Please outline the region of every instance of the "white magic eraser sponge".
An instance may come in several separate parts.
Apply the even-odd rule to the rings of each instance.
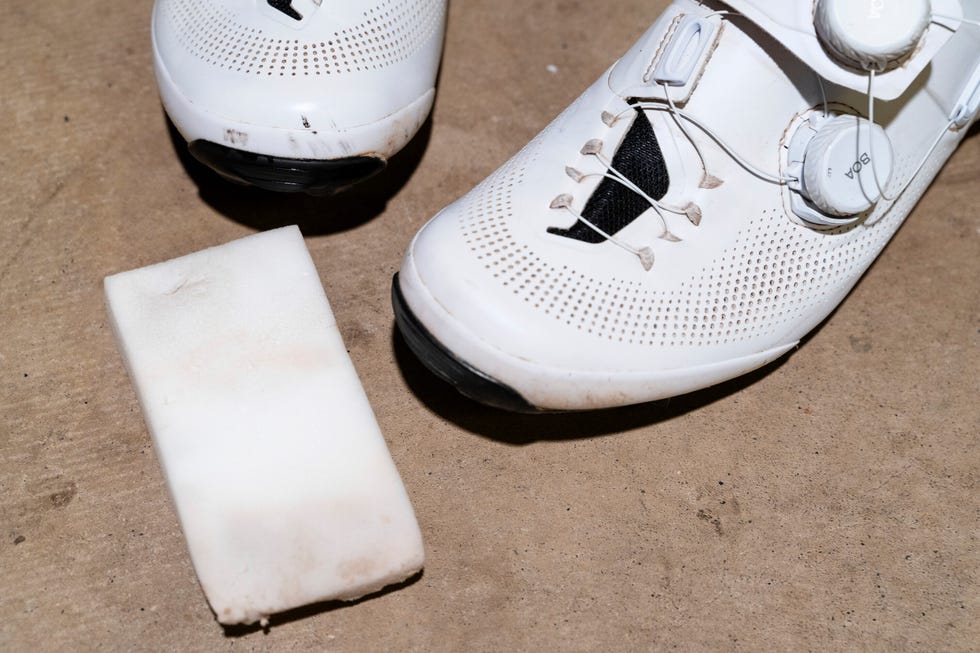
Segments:
[[[105,288],[111,321],[134,384],[186,538],[194,568],[218,620],[224,624],[263,622],[273,613],[324,600],[357,598],[408,578],[421,570],[424,558],[422,538],[407,495],[349,357],[301,233],[293,226],[254,235],[166,262],[105,278]]]

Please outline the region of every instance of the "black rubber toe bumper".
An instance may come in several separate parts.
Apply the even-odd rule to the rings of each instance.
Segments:
[[[226,177],[239,182],[253,185],[262,189],[280,192],[305,192],[318,194],[335,192],[371,177],[386,166],[384,159],[363,156],[332,160],[317,160],[295,159],[258,154],[232,148],[204,140],[196,140],[189,143],[189,149],[193,156]]]
[[[529,413],[540,412],[512,388],[486,375],[458,358],[431,335],[407,306],[399,286],[398,275],[395,274],[392,285],[392,301],[396,323],[405,341],[413,352],[429,370],[452,385],[463,395],[485,404],[510,411]]]

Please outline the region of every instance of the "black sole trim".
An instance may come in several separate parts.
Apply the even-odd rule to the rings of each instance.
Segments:
[[[430,371],[451,385],[462,394],[478,402],[509,411],[525,413],[536,413],[543,412],[530,404],[514,389],[479,371],[457,357],[437,340],[419,321],[407,306],[399,284],[397,272],[392,281],[392,302],[396,323],[405,341],[413,352]]]
[[[377,157],[360,156],[333,160],[316,160],[296,159],[252,153],[204,140],[195,140],[188,144],[189,150],[194,157],[226,178],[275,192],[305,192],[313,194],[329,194],[365,180],[383,170],[386,164],[385,160]]]

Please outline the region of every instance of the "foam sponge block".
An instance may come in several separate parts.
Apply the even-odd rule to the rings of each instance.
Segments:
[[[264,622],[273,613],[324,600],[357,598],[411,577],[422,568],[424,555],[421,535],[409,499],[346,350],[303,237],[295,226],[266,232],[155,265],[105,278],[105,288],[111,321],[134,384],[185,535],[193,565],[213,610],[222,624]]]

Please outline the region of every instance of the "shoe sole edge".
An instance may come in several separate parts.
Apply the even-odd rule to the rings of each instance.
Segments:
[[[436,339],[422,324],[408,306],[400,287],[399,276],[397,272],[393,277],[391,295],[396,324],[410,350],[434,374],[451,385],[460,393],[477,402],[505,410],[522,413],[536,413],[547,412],[532,405],[519,393],[509,386],[481,372],[456,356]]]
[[[387,162],[380,157],[360,156],[329,160],[298,159],[261,154],[233,148],[206,140],[199,139],[188,143],[188,149],[196,159],[225,177],[237,182],[249,184],[265,190],[281,192],[333,193],[370,178],[385,168]]]

